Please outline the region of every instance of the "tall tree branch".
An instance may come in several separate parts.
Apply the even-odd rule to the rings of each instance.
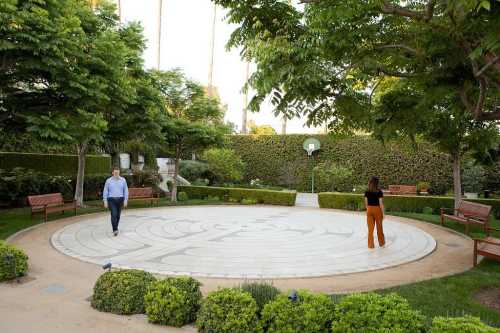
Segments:
[[[434,10],[437,0],[429,0],[426,6],[425,11],[416,11],[407,9],[407,8],[392,4],[390,1],[384,0],[382,8],[382,12],[388,14],[392,14],[421,20],[428,21],[432,18],[434,14]]]
[[[416,54],[418,53],[417,50],[403,44],[393,44],[391,45],[383,45],[375,46],[375,49],[402,49],[408,51],[409,53]]]
[[[485,65],[479,70],[478,71],[474,73],[475,77],[478,77],[482,75],[488,68],[492,66],[500,60],[500,56],[497,56],[492,59]]]

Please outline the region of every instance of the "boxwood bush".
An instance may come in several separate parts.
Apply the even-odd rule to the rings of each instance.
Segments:
[[[439,214],[439,208],[453,208],[454,204],[454,199],[450,197],[422,196],[412,196],[384,195],[384,205],[387,211],[402,212],[410,212],[421,213],[425,210],[427,213],[431,211],[435,214]],[[321,208],[328,208],[352,210],[360,210],[364,209],[364,198],[362,194],[340,193],[325,192],[318,194],[318,200]],[[492,206],[492,213],[496,218],[500,218],[500,200],[494,199],[466,199],[469,201],[480,203]]]
[[[17,248],[13,246],[0,241],[0,281],[3,281],[13,279],[25,275],[27,271],[28,267],[28,256],[22,250]]]
[[[372,293],[355,294],[345,297],[335,307],[332,329],[332,333],[357,332],[375,333],[382,332],[392,332],[419,333],[423,331],[425,318],[418,311],[412,310],[408,302],[403,298],[396,294],[389,294],[384,296]]]
[[[500,332],[500,329],[494,328],[487,325],[482,322],[479,318],[470,316],[463,317],[450,318],[440,317],[434,317],[429,333],[496,333]]]
[[[295,205],[296,192],[288,191],[279,191],[255,189],[235,188],[214,187],[202,186],[178,186],[178,191],[186,192],[190,198],[205,199],[209,197],[209,196],[223,198],[228,201],[236,202],[240,202],[244,199],[252,199],[259,203],[266,204],[291,206]]]
[[[197,313],[200,307],[202,296],[200,289],[201,283],[190,277],[173,277],[152,283],[147,292],[144,299],[146,313],[150,322],[154,323],[179,327],[195,321]]]
[[[105,273],[99,277],[94,286],[94,293],[91,300],[92,307],[100,311],[107,312],[111,312],[117,314],[140,314],[145,312],[144,301],[144,297],[149,286],[156,280],[152,274],[139,270],[119,270]]]
[[[293,333],[310,332],[325,333],[330,332],[331,325],[333,318],[334,305],[332,300],[329,296],[322,294],[314,294],[305,290],[301,290],[297,292],[297,301],[292,301],[288,299],[288,295],[284,294],[279,295],[275,300],[265,305],[262,311],[261,318],[262,325],[265,331],[269,333],[288,332]]]
[[[262,329],[259,323],[257,314],[258,308],[256,303],[250,294],[239,289],[231,288],[225,288],[209,293],[203,301],[197,318],[196,325],[200,333],[261,333]]]
[[[255,300],[257,304],[260,313],[265,305],[270,302],[276,299],[277,296],[281,293],[280,290],[271,284],[266,282],[246,282],[241,285],[241,289],[246,292],[250,293]]]

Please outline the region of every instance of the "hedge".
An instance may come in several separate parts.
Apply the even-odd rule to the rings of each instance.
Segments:
[[[255,189],[233,188],[212,187],[204,186],[178,186],[178,192],[184,192],[192,199],[204,199],[208,197],[217,197],[224,200],[241,202],[243,200],[253,199],[258,203],[276,205],[295,206],[296,192],[288,191],[279,191]]]
[[[408,196],[384,195],[384,205],[387,211],[400,212],[409,212],[422,213],[425,208],[432,208],[433,213],[438,214],[440,208],[454,208],[454,199],[450,197],[422,196]],[[323,192],[318,194],[318,199],[320,208],[328,208],[354,210],[364,210],[364,196],[360,194],[340,193]],[[496,199],[467,199],[467,201],[480,203],[492,206],[492,213],[495,218],[500,218],[500,200]]]
[[[78,155],[52,154],[21,153],[7,152],[0,152],[0,169],[9,170],[19,167],[30,169],[52,175],[67,175],[71,176],[76,175],[78,166]],[[105,173],[109,174],[111,169],[111,156],[87,155],[86,160],[85,173],[89,175],[94,174]]]
[[[384,145],[368,136],[342,137],[335,137],[331,135],[233,135],[227,137],[226,146],[234,150],[242,159],[246,166],[245,180],[259,179],[270,185],[283,186],[301,191],[309,190],[313,165],[328,162],[351,168],[354,175],[352,181],[353,185],[366,184],[370,176],[378,176],[383,186],[394,184],[416,184],[421,181],[429,182],[433,190],[443,193],[452,186],[452,166],[448,156],[438,151],[432,144],[420,142],[413,146],[410,142],[394,143]],[[307,155],[302,146],[304,140],[312,136],[321,142],[321,149],[314,154],[314,163]]]

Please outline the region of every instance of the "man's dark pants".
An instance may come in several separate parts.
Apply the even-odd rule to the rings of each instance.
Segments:
[[[122,197],[112,197],[107,199],[108,203],[108,206],[111,212],[111,222],[113,231],[117,231],[120,219],[121,211],[124,202],[124,198]]]

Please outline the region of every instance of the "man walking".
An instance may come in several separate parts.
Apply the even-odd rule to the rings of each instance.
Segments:
[[[113,167],[113,176],[108,178],[105,183],[103,194],[104,207],[110,209],[111,213],[111,222],[114,236],[118,236],[118,227],[120,219],[121,210],[122,206],[127,208],[128,200],[128,187],[125,178],[120,176],[120,169],[117,167]]]

